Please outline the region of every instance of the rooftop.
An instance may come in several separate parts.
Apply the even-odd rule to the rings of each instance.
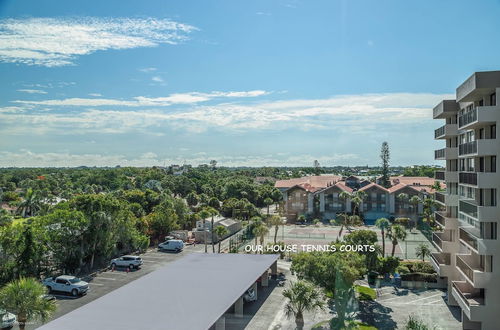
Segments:
[[[110,330],[135,329],[162,330],[167,328],[179,330],[206,329],[210,328],[255,281],[278,259],[278,255],[226,254],[214,254],[192,253],[105,295],[75,310],[40,327],[40,330],[71,330],[105,329]]]

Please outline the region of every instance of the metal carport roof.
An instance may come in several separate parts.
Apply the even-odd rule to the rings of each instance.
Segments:
[[[146,330],[167,329],[184,330],[182,329],[196,330],[207,329],[212,326],[253,283],[278,259],[278,255],[220,254],[191,253],[153,272],[146,275],[38,328],[42,330],[77,330],[100,329],[112,330],[135,329]]]

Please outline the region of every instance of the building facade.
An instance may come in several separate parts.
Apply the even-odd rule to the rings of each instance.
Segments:
[[[432,263],[439,275],[448,279],[448,304],[461,307],[463,329],[499,329],[497,315],[500,304],[500,245],[497,239],[500,214],[497,191],[500,187],[500,174],[497,174],[497,157],[500,152],[500,144],[497,138],[497,124],[500,119],[500,108],[496,99],[500,91],[500,71],[476,72],[456,89],[456,100],[445,100],[433,109],[433,119],[445,119],[445,125],[435,130],[435,139],[445,140],[445,148],[435,151],[435,158],[446,162],[445,170],[435,172],[435,178],[446,183],[446,193],[435,193],[435,198],[443,207],[435,213],[436,222],[442,230],[433,234],[433,242],[439,252],[432,255]]]
[[[333,175],[325,175],[323,176],[313,176],[277,181],[275,187],[282,191],[285,204],[285,216],[289,222],[294,222],[302,215],[328,220],[335,219],[339,213],[350,213],[355,212],[363,215],[364,220],[367,225],[373,225],[376,219],[383,217],[412,217],[416,219],[417,215],[422,212],[423,204],[413,205],[408,201],[414,196],[418,196],[421,200],[434,193],[432,186],[435,182],[434,178],[416,177],[391,177],[392,187],[386,188],[373,182],[353,176],[345,178]],[[348,196],[357,191],[365,192],[365,197],[359,207],[354,204]],[[401,194],[406,195],[405,199],[400,198]]]

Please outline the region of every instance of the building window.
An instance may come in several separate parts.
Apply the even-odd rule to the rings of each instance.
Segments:
[[[491,156],[491,161],[490,159],[491,165],[490,163],[491,168],[491,172],[496,172],[496,156]]]
[[[490,128],[490,138],[492,139],[496,139],[496,125],[491,125]]]
[[[494,93],[490,95],[490,105],[492,106],[496,106],[496,93]]]
[[[491,189],[491,194],[490,192],[491,200],[491,206],[496,206],[497,204],[497,190],[495,189]]]

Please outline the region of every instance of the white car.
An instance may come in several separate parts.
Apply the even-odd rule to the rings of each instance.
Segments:
[[[16,316],[13,314],[6,311],[7,310],[0,309],[0,329],[4,329],[11,328],[15,325],[16,321]]]
[[[130,269],[134,269],[134,268],[138,269],[143,264],[143,260],[138,256],[127,255],[111,260],[111,264],[110,262],[112,268],[119,267],[127,267]]]
[[[43,284],[45,285],[49,292],[56,291],[70,293],[74,296],[85,294],[89,288],[89,284],[74,276],[64,275],[56,277],[50,277],[43,280]]]
[[[171,251],[178,252],[182,251],[184,247],[184,242],[181,240],[166,240],[168,241],[159,244],[158,247],[159,250]]]

